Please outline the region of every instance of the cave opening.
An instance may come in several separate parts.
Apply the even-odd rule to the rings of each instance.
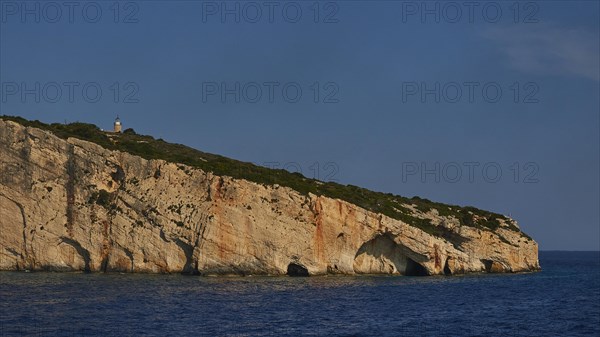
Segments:
[[[444,272],[444,275],[450,275],[452,274],[451,270],[449,266],[449,261],[450,259],[449,258],[447,259],[446,260],[443,272]]]
[[[407,258],[406,269],[404,275],[407,276],[428,276],[429,274],[426,268],[421,265],[410,258]]]
[[[493,261],[485,259],[481,260],[481,261],[483,264],[486,272],[490,273],[492,269]]]
[[[308,277],[309,275],[308,270],[303,266],[299,264],[294,263],[290,263],[287,268],[287,275],[293,277]]]
[[[406,247],[394,241],[394,237],[391,234],[388,233],[379,235],[368,241],[363,244],[356,253],[353,265],[354,272],[358,274],[393,274],[409,276],[424,276],[429,275],[428,270],[421,264],[412,259],[410,256],[419,256]]]

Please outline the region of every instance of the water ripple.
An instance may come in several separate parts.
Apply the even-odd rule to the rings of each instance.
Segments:
[[[171,275],[88,274],[72,273],[0,273],[0,336],[34,335],[89,336],[134,335],[157,336],[193,335],[206,336],[272,336],[291,335],[314,336],[594,336],[600,335],[600,254],[594,253],[545,252],[541,254],[541,263],[544,269],[541,273],[508,275],[473,275],[458,277],[341,277],[337,276],[304,278],[270,277],[210,278]]]

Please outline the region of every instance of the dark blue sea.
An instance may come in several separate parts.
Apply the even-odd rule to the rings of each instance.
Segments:
[[[315,277],[308,278],[262,277],[213,278],[175,275],[156,275],[0,272],[0,336],[85,336],[266,336],[299,335],[314,336],[600,336],[600,252],[540,252],[542,272],[526,274],[437,277]]]

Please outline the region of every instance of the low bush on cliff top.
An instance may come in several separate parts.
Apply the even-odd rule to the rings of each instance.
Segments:
[[[433,225],[428,221],[414,216],[412,210],[401,205],[405,204],[414,205],[419,211],[426,212],[434,208],[441,216],[455,216],[462,225],[494,230],[500,226],[499,219],[508,220],[505,216],[471,207],[462,207],[438,203],[417,197],[410,198],[368,190],[360,187],[329,182],[322,182],[280,169],[271,169],[209,153],[202,152],[180,144],[167,143],[161,139],[155,139],[151,136],[139,135],[133,131],[109,136],[94,125],[82,123],[60,124],[47,124],[37,121],[29,121],[20,117],[0,116],[1,119],[14,121],[22,125],[46,130],[63,139],[71,137],[93,142],[107,149],[123,151],[148,159],[158,159],[183,164],[216,174],[247,180],[266,185],[273,185],[277,184],[291,188],[303,194],[311,193],[344,200],[361,207],[406,222],[431,234],[444,235],[444,228]],[[507,221],[512,230],[519,231],[511,222]]]

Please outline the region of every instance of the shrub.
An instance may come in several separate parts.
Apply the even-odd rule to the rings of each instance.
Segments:
[[[111,202],[111,195],[108,191],[104,190],[100,190],[98,193],[98,195],[96,201],[97,204],[102,206],[106,208],[108,208]]]

